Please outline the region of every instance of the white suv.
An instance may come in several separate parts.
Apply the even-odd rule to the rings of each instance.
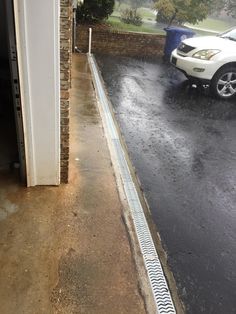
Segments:
[[[185,74],[187,78],[196,83],[200,82],[204,84],[209,84],[213,93],[221,98],[228,99],[236,96],[236,27],[226,32],[217,36],[196,37],[188,39],[182,41],[178,48],[173,51],[171,57],[171,63]]]

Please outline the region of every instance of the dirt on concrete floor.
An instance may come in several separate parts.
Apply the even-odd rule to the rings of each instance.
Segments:
[[[85,313],[92,314],[120,313],[139,314],[145,313],[145,306],[139,291],[138,281],[126,230],[122,220],[122,206],[120,202],[110,158],[100,118],[96,106],[96,102],[86,57],[82,55],[75,55],[73,62],[73,86],[71,94],[71,120],[70,183],[59,187],[44,187],[26,188],[19,185],[14,178],[8,175],[1,175],[0,184],[0,314],[48,314],[52,313],[69,314]]]

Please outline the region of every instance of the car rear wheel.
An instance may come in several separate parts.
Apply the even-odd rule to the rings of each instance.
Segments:
[[[217,72],[212,80],[211,85],[211,89],[214,94],[219,97],[223,99],[230,99],[236,96],[236,67],[234,66],[228,66],[223,68]]]

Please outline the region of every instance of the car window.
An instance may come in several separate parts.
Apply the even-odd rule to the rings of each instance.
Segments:
[[[229,39],[235,41],[236,41],[236,28],[232,29],[231,30],[224,33],[219,36],[222,38]]]

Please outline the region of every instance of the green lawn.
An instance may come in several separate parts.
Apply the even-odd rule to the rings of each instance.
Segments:
[[[193,29],[194,33],[195,31],[196,36],[214,36],[218,34],[209,31],[205,31],[197,30]]]
[[[115,30],[135,32],[148,33],[165,34],[165,32],[163,30],[156,27],[155,24],[144,22],[141,26],[137,26],[129,24],[126,24],[121,21],[120,21],[119,17],[114,16],[110,16],[107,22],[114,30]]]
[[[150,9],[141,7],[141,9],[140,7],[137,11],[143,19],[145,19],[155,21],[156,17],[154,12]]]
[[[236,25],[236,20],[234,24],[231,22],[220,20],[216,18],[208,18],[203,21],[195,25],[187,24],[185,25],[191,27],[191,25],[194,29],[194,27],[198,27],[204,29],[205,29],[222,32],[225,31],[233,26],[234,26]]]
[[[126,24],[121,21],[120,21],[119,17],[121,16],[121,12],[126,9],[130,7],[129,5],[122,3],[118,8],[118,5],[116,1],[115,9],[112,14],[109,18],[107,22],[113,29],[122,31],[137,32],[152,33],[161,34],[165,34],[165,32],[161,29],[157,27],[155,23],[152,22],[155,21],[155,14],[151,9],[142,7],[137,10],[138,12],[141,16],[143,20],[143,24],[141,26],[137,26],[130,24]]]
[[[119,18],[122,10],[130,7],[126,4],[122,4],[118,8],[117,1],[116,4],[115,9],[113,13],[109,18],[107,22],[110,26],[116,30],[124,31],[152,33],[165,34],[165,30],[164,32],[163,29],[159,28],[155,21],[155,13],[151,9],[142,7],[138,9],[138,13],[139,13],[143,20],[142,26],[137,26],[121,22]],[[210,17],[195,25],[193,25],[186,23],[185,26],[193,29],[196,33],[196,34],[201,36],[206,35],[212,35],[215,34],[210,31],[222,32],[236,25],[236,20],[233,26],[233,21],[225,21],[215,18],[210,18]],[[200,30],[196,29],[200,27]]]
[[[151,9],[142,7],[140,8],[138,8],[137,12],[140,14],[143,19],[151,20],[155,21],[155,14]],[[122,11],[131,7],[128,5],[123,3],[118,7],[117,3],[116,2],[115,9],[112,14],[112,16],[119,17],[120,17]]]
[[[121,13],[121,11],[122,11],[130,7],[129,5],[123,3],[118,7],[117,3],[116,2],[115,8],[112,14],[112,16],[119,17],[120,17]]]

